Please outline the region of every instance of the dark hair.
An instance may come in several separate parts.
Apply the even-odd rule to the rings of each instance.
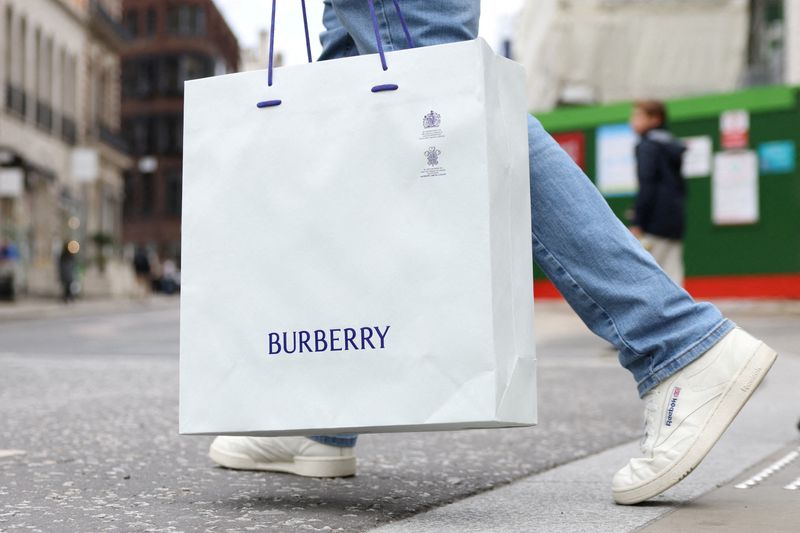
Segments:
[[[640,109],[649,117],[658,119],[661,125],[666,125],[667,121],[667,112],[665,104],[661,101],[657,100],[638,100],[634,102],[634,107]]]

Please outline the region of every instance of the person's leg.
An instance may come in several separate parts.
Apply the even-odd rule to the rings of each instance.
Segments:
[[[209,449],[209,455],[213,461],[222,466],[235,469],[277,471],[321,477],[351,475],[355,473],[356,463],[351,449],[356,445],[357,435],[349,434],[339,434],[334,436],[286,437],[248,437],[220,436],[213,441]],[[358,55],[358,51],[352,38],[344,27],[334,11],[330,0],[324,0],[323,20],[324,30],[320,35],[320,40],[323,47],[319,60],[328,60]]]
[[[683,287],[684,283],[683,248],[683,243],[679,240],[669,239],[647,234],[643,234],[640,240],[643,246],[653,257],[656,262],[678,286]]]
[[[738,329],[710,304],[697,304],[685,291],[673,283],[612,212],[598,190],[534,118],[528,116],[533,246],[535,258],[590,329],[616,346],[620,352],[620,363],[631,372],[645,401],[646,425],[641,458],[633,458],[612,480],[612,493],[618,503],[637,503],[659,494],[693,471],[740,410],[776,359],[775,351]],[[403,0],[402,5],[417,47],[475,38],[478,28],[479,0]],[[362,0],[332,0],[332,6],[361,53],[376,52],[371,18]],[[406,47],[403,30],[389,0],[375,0],[384,49],[391,50]]]
[[[658,494],[687,475],[699,463],[755,389],[774,361],[775,352],[735,327],[710,304],[696,304],[687,293],[672,283],[612,212],[596,188],[534,118],[528,117],[531,171],[532,231],[534,257],[589,328],[619,348],[621,362],[635,377],[640,395],[647,395],[647,416],[645,457],[634,459],[615,476],[612,486],[616,501],[633,504]],[[417,47],[474,38],[477,33],[480,0],[404,0],[402,5]],[[361,54],[376,52],[371,17],[363,0],[332,0],[331,7]],[[376,0],[376,14],[382,29],[384,48],[390,50],[405,47],[404,34],[389,0]],[[323,446],[324,460],[335,471],[335,461],[352,460],[352,472],[355,466],[351,448],[326,445],[302,438],[301,445]],[[256,457],[267,457],[283,442],[272,441],[268,449],[255,452]],[[251,460],[247,448],[232,449],[234,459],[242,452]],[[265,469],[275,469],[272,458]],[[302,451],[289,457],[296,461]],[[675,402],[683,389],[680,405]]]
[[[480,11],[480,0],[401,0],[399,3],[414,42],[417,47],[469,40],[477,37]],[[366,0],[330,0],[335,14],[354,42],[359,54],[368,54],[377,53],[376,40],[372,22]],[[399,50],[407,48],[406,39],[392,0],[375,0],[375,10],[381,32],[382,42],[385,51]]]
[[[321,61],[359,55],[354,40],[342,24],[333,8],[330,0],[324,0],[323,23],[325,29],[319,36],[323,49],[318,59]]]
[[[597,189],[580,169],[533,117],[529,117],[529,134],[533,243],[535,259],[572,307],[591,330],[614,345],[620,352],[620,363],[633,374],[641,395],[697,358],[735,327],[710,303],[697,303],[682,289],[675,285],[613,213]]]
[[[590,329],[619,349],[621,364],[634,375],[641,395],[698,357],[734,327],[712,304],[699,304],[670,280],[613,213],[594,185],[535,119],[528,117],[531,178],[532,232],[535,259]],[[416,46],[428,46],[471,39],[477,37],[480,0],[403,0],[400,4]],[[375,36],[366,2],[359,0],[332,0],[332,8],[362,54],[377,52]],[[388,50],[407,48],[403,31],[391,0],[375,0],[375,6],[384,48]]]

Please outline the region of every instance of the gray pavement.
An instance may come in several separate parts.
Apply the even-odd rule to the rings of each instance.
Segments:
[[[537,518],[556,501],[563,504],[562,530],[586,530],[573,507],[599,503],[595,517],[613,516],[609,490],[610,476],[639,436],[641,409],[631,379],[602,341],[594,338],[563,303],[544,303],[537,306],[537,328],[540,365],[540,424],[536,428],[397,435],[365,435],[359,443],[359,475],[350,479],[328,480],[297,478],[286,475],[230,471],[214,467],[205,455],[210,438],[177,436],[177,393],[178,309],[173,303],[156,308],[104,310],[79,316],[62,315],[3,322],[0,315],[0,531],[194,531],[298,530],[365,531],[381,525],[413,531],[426,517],[484,497],[468,517],[473,532],[492,530],[499,516],[517,531],[549,530]],[[779,376],[797,381],[800,307],[792,303],[745,304],[726,304],[730,316],[755,333],[767,337],[788,361]],[[682,486],[691,487],[693,478],[707,481],[690,492],[677,491],[666,502],[620,511],[639,518],[634,522],[617,522],[608,531],[629,531],[657,517],[652,508],[668,511],[727,481],[710,471],[693,474]],[[723,471],[731,478],[795,437],[794,429],[782,427],[765,445],[753,446],[749,462]],[[753,402],[792,401],[800,415],[796,394],[766,387]],[[495,497],[509,490],[529,511],[516,516],[510,506],[505,516]],[[578,468],[590,461],[595,481],[588,483],[564,469]],[[577,494],[591,494],[590,501],[575,500]],[[745,433],[743,442],[760,441]],[[592,529],[603,531],[601,520]],[[772,419],[771,427],[786,423]]]

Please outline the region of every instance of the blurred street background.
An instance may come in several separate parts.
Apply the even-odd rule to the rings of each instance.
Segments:
[[[542,425],[532,429],[364,437],[358,478],[323,481],[220,470],[204,458],[209,439],[177,436],[177,368],[181,249],[183,84],[186,80],[266,68],[270,2],[259,0],[0,0],[0,507],[0,530],[74,531],[278,530],[497,531],[737,530],[796,531],[800,528],[800,490],[789,488],[800,475],[800,459],[749,490],[733,487],[798,449],[800,341],[800,0],[512,0],[482,2],[481,34],[496,51],[526,66],[528,106],[600,190],[616,214],[628,225],[637,192],[634,132],[627,123],[636,99],[664,100],[672,133],[687,145],[682,171],[686,186],[685,287],[696,299],[713,300],[736,321],[769,341],[782,354],[776,369],[709,460],[684,483],[645,507],[615,508],[608,494],[609,477],[629,456],[641,431],[641,411],[630,379],[610,350],[578,321],[540,270],[534,269]],[[304,62],[305,46],[299,2],[280,1],[275,40],[278,65]],[[307,0],[311,34],[321,31],[322,0]]]

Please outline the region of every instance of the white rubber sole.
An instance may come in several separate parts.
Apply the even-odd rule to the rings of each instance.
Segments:
[[[716,408],[705,425],[698,434],[694,442],[682,456],[655,478],[636,487],[622,491],[613,491],[613,497],[617,504],[630,505],[645,501],[660,494],[676,484],[690,474],[706,456],[732,422],[760,384],[776,360],[778,354],[763,342],[750,359],[743,367],[723,394]]]
[[[245,455],[221,450],[212,445],[209,451],[209,457],[219,465],[230,469],[268,471],[289,473],[301,476],[326,478],[333,477],[346,477],[356,475],[356,457],[309,457],[295,456],[292,462],[272,462],[268,463],[258,462]]]

